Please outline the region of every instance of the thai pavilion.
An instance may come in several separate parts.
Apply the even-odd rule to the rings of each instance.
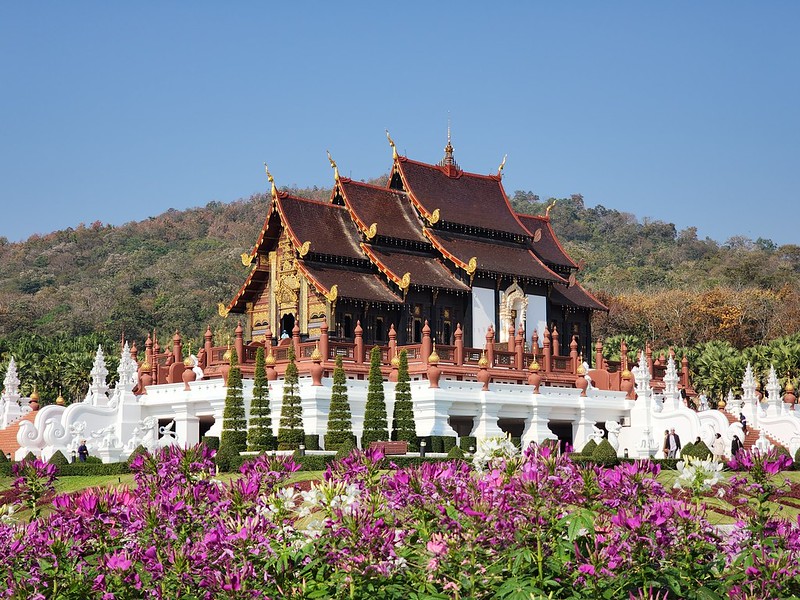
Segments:
[[[366,345],[386,345],[393,327],[398,345],[420,344],[426,320],[433,340],[440,345],[454,345],[457,325],[462,329],[464,346],[482,348],[490,326],[497,332],[498,348],[513,348],[515,333],[521,328],[527,342],[535,330],[556,329],[561,335],[557,353],[568,355],[573,338],[577,340],[579,353],[591,356],[591,311],[608,310],[574,280],[577,267],[561,246],[547,216],[516,215],[502,186],[502,166],[496,174],[480,175],[463,171],[455,160],[449,138],[442,161],[431,165],[399,156],[390,137],[394,157],[387,186],[379,187],[340,176],[332,159],[335,181],[329,202],[303,199],[277,190],[273,179],[271,198],[262,232],[251,251],[241,259],[253,269],[243,286],[221,313],[244,314],[245,339],[263,342],[270,333],[273,345],[283,333],[290,335],[296,323],[303,341],[318,339],[325,319],[332,339],[353,342],[358,322]]]

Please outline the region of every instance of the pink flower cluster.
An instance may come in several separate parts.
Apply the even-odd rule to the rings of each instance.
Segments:
[[[705,505],[674,495],[657,481],[658,467],[649,462],[629,463],[610,468],[579,464],[546,448],[530,447],[519,460],[478,473],[463,461],[424,463],[412,468],[396,469],[378,452],[356,453],[332,465],[310,491],[285,483],[298,466],[289,458],[261,456],[243,466],[239,476],[224,484],[216,479],[212,452],[201,446],[183,450],[171,448],[137,458],[133,465],[135,488],[90,489],[54,498],[51,511],[26,523],[0,523],[0,587],[8,598],[101,598],[105,600],[144,598],[528,598],[784,598],[800,592],[800,525],[771,516],[758,522],[743,504],[735,532],[723,531],[707,522]],[[29,474],[18,484],[53,481],[46,464],[19,466]],[[731,495],[747,493],[737,487]]]

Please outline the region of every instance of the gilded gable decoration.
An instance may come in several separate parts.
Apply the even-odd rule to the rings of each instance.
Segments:
[[[398,154],[396,148],[396,146],[389,133],[388,128],[386,131],[386,136],[391,147],[393,152],[393,159],[397,159],[398,158]]]
[[[221,317],[226,318],[229,312],[229,311],[225,304],[220,302],[219,304],[218,302],[218,313]]]
[[[325,298],[330,302],[332,303],[336,302],[338,295],[338,286],[334,284],[331,288],[329,292],[325,294]]]
[[[370,240],[374,238],[377,232],[377,223],[373,222],[369,227],[366,233],[367,238]]]
[[[473,275],[475,272],[477,268],[477,257],[474,256],[469,259],[467,266],[465,270],[468,275]]]
[[[428,220],[432,225],[438,223],[440,219],[440,209],[436,208],[431,214]]]
[[[250,253],[242,253],[241,255],[241,259],[243,266],[248,266],[250,265],[252,261],[252,257]]]
[[[400,289],[405,290],[407,290],[410,285],[411,279],[410,273],[406,272],[402,277],[400,282],[399,285]]]
[[[299,255],[301,258],[306,256],[310,250],[311,242],[310,240],[306,240],[301,246],[298,251]]]

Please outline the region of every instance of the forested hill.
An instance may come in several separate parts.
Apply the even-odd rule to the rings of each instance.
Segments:
[[[95,223],[37,236],[16,244],[0,239],[0,338],[14,339],[33,335],[105,333],[118,339],[121,335],[141,341],[155,327],[162,341],[177,328],[197,344],[207,323],[219,334],[233,328],[217,315],[217,302],[227,302],[247,277],[239,257],[254,244],[268,209],[268,197],[259,195],[230,203],[213,202],[204,207],[181,211],[171,209],[156,217],[119,226]],[[594,330],[602,337],[626,331],[658,342],[688,345],[715,337],[730,338],[737,345],[778,337],[800,322],[794,281],[800,268],[800,246],[777,246],[767,239],[734,238],[724,243],[698,239],[694,228],[678,231],[673,224],[649,220],[599,206],[587,209],[580,195],[558,200],[551,214],[554,228],[573,259],[587,262],[578,278],[612,306],[611,317],[599,319]],[[512,203],[519,212],[544,214],[547,203],[530,192],[515,192]],[[654,301],[669,299],[671,315],[656,323]],[[300,195],[327,199],[330,190],[312,189],[291,190]],[[747,306],[755,296],[758,300],[757,326],[751,325]],[[735,339],[738,326],[748,326],[747,340]],[[695,304],[702,299],[702,311]]]

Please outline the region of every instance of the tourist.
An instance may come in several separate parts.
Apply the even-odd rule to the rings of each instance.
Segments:
[[[668,458],[669,450],[669,430],[665,430],[663,446],[662,449],[664,456],[665,459]]]
[[[747,422],[746,418],[744,414],[740,412],[739,419],[742,426],[743,432],[746,436],[747,432]]]
[[[713,456],[715,461],[723,461],[725,456],[724,441],[720,433],[716,433],[714,442],[712,446],[712,450]]]
[[[733,439],[731,445],[731,455],[735,458],[738,452],[743,448],[743,444],[738,435],[734,434]]]
[[[701,393],[699,397],[699,409],[700,411],[704,411],[709,409],[708,399],[704,393]]]
[[[89,455],[88,449],[86,443],[86,439],[82,440],[81,439],[81,443],[78,448],[78,455],[80,462],[86,462]]]
[[[667,458],[676,458],[678,452],[681,448],[680,438],[673,427],[667,435],[667,439],[665,445],[668,452]]]

